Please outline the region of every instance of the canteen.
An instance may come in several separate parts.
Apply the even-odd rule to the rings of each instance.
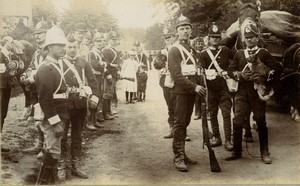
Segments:
[[[39,103],[36,103],[34,106],[34,118],[33,116],[34,120],[40,121],[44,119],[44,114],[41,108]]]
[[[0,63],[0,73],[4,73],[6,71],[6,67],[4,63]]]

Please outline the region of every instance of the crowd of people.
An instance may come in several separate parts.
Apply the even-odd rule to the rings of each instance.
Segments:
[[[61,182],[66,178],[67,158],[69,153],[71,158],[71,175],[84,179],[88,178],[87,174],[79,169],[82,152],[82,132],[84,128],[94,131],[104,127],[101,123],[107,120],[113,120],[118,112],[117,107],[118,99],[116,90],[117,82],[122,79],[126,96],[126,103],[132,103],[145,101],[146,97],[148,58],[143,52],[140,41],[134,41],[132,48],[128,51],[128,55],[122,55],[116,48],[120,43],[119,35],[114,31],[103,33],[96,32],[92,36],[83,23],[76,23],[74,31],[66,35],[56,24],[50,28],[48,22],[42,21],[35,26],[34,34],[37,47],[27,69],[25,62],[15,54],[13,45],[18,42],[8,35],[2,38],[0,55],[1,59],[1,99],[1,132],[7,114],[11,91],[11,82],[17,78],[24,90],[26,99],[25,108],[21,120],[32,121],[36,124],[38,136],[34,146],[23,150],[26,153],[37,154],[37,159],[43,159],[43,163],[38,177],[37,184],[54,184],[58,177]],[[68,151],[67,144],[69,133],[71,138],[70,152]],[[10,151],[2,143],[1,151]]]
[[[147,56],[141,51],[141,42],[135,41],[132,48],[123,57],[116,48],[120,43],[119,35],[115,31],[111,31],[105,34],[97,32],[93,34],[87,31],[85,25],[81,23],[76,24],[74,31],[66,35],[60,28],[54,25],[50,29],[47,22],[43,21],[37,24],[34,32],[37,48],[28,69],[20,76],[19,81],[25,88],[27,99],[22,120],[32,118],[36,123],[38,134],[35,146],[23,151],[30,153],[36,153],[38,158],[44,158],[37,182],[39,184],[54,184],[57,178],[63,181],[66,177],[66,164],[68,153],[71,155],[71,171],[73,175],[84,179],[89,178],[87,174],[79,169],[82,151],[82,131],[84,127],[90,130],[96,130],[104,126],[100,123],[113,119],[117,113],[118,98],[116,90],[117,81],[122,79],[127,104],[133,104],[135,100],[143,102],[146,98],[147,77],[147,70],[152,67],[148,65]],[[279,77],[282,72],[282,65],[273,58],[267,50],[258,46],[259,32],[257,27],[250,24],[246,26],[244,31],[245,43],[245,49],[236,52],[221,45],[221,33],[219,28],[214,22],[209,29],[205,44],[192,48],[190,41],[192,30],[192,25],[187,17],[181,15],[178,19],[174,30],[167,28],[162,33],[166,44],[153,59],[154,66],[159,72],[159,84],[162,88],[168,111],[169,132],[163,138],[173,138],[172,146],[174,155],[174,163],[177,170],[182,171],[188,171],[187,165],[193,165],[198,163],[188,157],[185,151],[185,141],[189,139],[187,135],[187,128],[190,122],[193,111],[195,106],[195,119],[201,119],[201,103],[208,101],[208,110],[213,136],[210,143],[212,147],[222,146],[223,142],[219,128],[218,113],[221,109],[224,128],[224,146],[226,150],[232,151],[232,155],[225,159],[229,161],[239,159],[242,155],[242,140],[243,128],[246,129],[245,140],[249,142],[253,141],[249,125],[251,111],[256,124],[259,136],[261,158],[264,163],[269,165],[272,161],[268,147],[268,130],[266,122],[266,100]],[[11,78],[24,68],[23,60],[13,58],[12,47],[14,40],[11,36],[7,36],[2,39],[2,46],[0,54],[1,65],[1,132],[7,112],[9,100]],[[255,70],[257,58],[265,66],[268,71]],[[68,152],[67,143],[69,129],[71,133],[71,151]],[[233,109],[234,117],[231,115]]]

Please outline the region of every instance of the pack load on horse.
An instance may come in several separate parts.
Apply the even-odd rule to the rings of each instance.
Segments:
[[[277,103],[278,103],[285,108],[292,106],[293,118],[299,120],[299,104],[300,94],[299,77],[300,79],[299,70],[299,57],[300,55],[298,42],[300,42],[300,17],[296,16],[284,11],[273,10],[263,11],[260,12],[260,3],[245,3],[239,8],[239,19],[229,27],[226,32],[222,43],[228,47],[236,50],[245,48],[244,42],[243,31],[247,25],[254,25],[259,29],[260,37],[259,46],[268,50],[271,54],[274,57],[283,64],[284,68],[284,73],[283,73],[278,86],[275,90],[274,97]]]

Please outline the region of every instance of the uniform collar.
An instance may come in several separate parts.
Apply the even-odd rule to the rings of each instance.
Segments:
[[[212,46],[207,47],[211,50],[218,50],[222,47],[218,46],[217,48],[213,46]]]
[[[58,60],[57,60],[52,57],[51,56],[47,55],[46,59],[51,62],[57,64],[58,64]]]
[[[249,51],[254,51],[258,50],[258,46],[256,46],[252,48],[251,49],[247,47],[246,49]]]
[[[75,62],[78,57],[77,55],[74,57],[73,58],[67,55],[65,55],[65,58],[73,63]]]
[[[180,42],[178,43],[183,44],[189,44],[189,41],[186,39],[182,39],[178,41]]]

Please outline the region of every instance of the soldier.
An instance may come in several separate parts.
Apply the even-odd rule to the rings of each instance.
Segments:
[[[24,67],[24,63],[20,58],[20,57],[13,53],[12,50],[13,46],[12,46],[14,41],[12,37],[7,35],[1,40],[0,57],[0,96],[1,108],[0,112],[1,132],[2,134],[3,124],[4,126],[4,121],[7,115],[10,98],[11,94],[11,90],[13,85],[13,79]],[[4,146],[4,144],[1,144],[1,152],[8,152],[11,150],[10,149]]]
[[[24,68],[24,62],[20,59],[21,58],[12,52],[13,46],[12,46],[14,41],[12,37],[10,36],[5,36],[2,40],[3,47],[1,48],[0,55],[0,63],[1,67],[0,76],[0,84],[1,116],[1,133],[3,127],[4,121],[7,115],[9,102],[11,93],[11,90],[13,82],[13,78],[18,72]]]
[[[173,104],[174,112],[173,140],[173,146],[174,160],[175,166],[178,171],[188,171],[186,164],[196,164],[197,162],[192,160],[188,158],[185,152],[185,140],[187,128],[190,122],[194,104],[195,100],[195,94],[197,93],[205,96],[205,88],[199,85],[198,84],[196,60],[195,56],[195,52],[192,48],[189,43],[192,30],[192,26],[188,18],[182,15],[177,19],[176,29],[178,36],[179,40],[177,44],[172,46],[168,53],[168,65],[170,72],[171,76],[174,80],[174,86],[171,90],[171,100]]]
[[[226,84],[225,78],[229,78],[227,75],[227,71],[229,64],[229,60],[232,60],[234,56],[234,52],[225,47],[220,46],[221,38],[221,33],[219,27],[212,22],[212,26],[209,28],[208,35],[209,46],[199,54],[199,61],[201,65],[207,73],[208,101],[208,112],[210,113],[211,125],[214,139],[210,142],[212,147],[216,147],[222,145],[222,141],[220,136],[218,118],[218,111],[220,107],[222,113],[224,129],[225,139],[225,149],[229,151],[233,151],[233,147],[231,143],[231,126],[232,128],[231,119],[232,97],[230,93]],[[208,71],[212,72],[214,73],[208,77]]]
[[[170,92],[172,87],[171,87],[164,83],[167,75],[169,79],[170,75],[170,71],[169,73],[167,59],[168,51],[171,47],[173,44],[175,40],[175,33],[170,30],[172,29],[165,28],[163,31],[163,35],[165,43],[166,46],[162,49],[159,52],[157,56],[154,60],[154,68],[158,70],[160,70],[159,79],[159,83],[163,90],[163,94],[168,108],[168,121],[170,129],[168,133],[163,136],[166,140],[173,137],[172,130],[174,123],[174,115],[173,106],[171,100],[171,96]]]
[[[78,52],[80,57],[81,55],[87,62],[89,58],[89,48],[84,41],[85,36],[87,32],[87,26],[83,23],[76,23],[75,26],[74,35],[76,40],[77,40],[79,48]]]
[[[257,28],[252,25],[247,25],[244,30],[245,43],[247,48],[243,50],[239,50],[235,55],[233,61],[230,65],[228,70],[229,76],[239,81],[239,86],[234,101],[234,107],[233,136],[233,147],[234,147],[232,155],[225,160],[229,161],[239,159],[242,157],[242,128],[245,124],[245,118],[249,117],[249,110],[253,111],[253,117],[257,124],[259,137],[261,158],[265,164],[271,164],[272,160],[271,161],[268,145],[268,129],[266,125],[266,102],[260,99],[258,92],[254,87],[254,84],[264,82],[272,86],[276,84],[280,74],[282,73],[282,65],[272,57],[270,53],[266,49],[257,47],[257,44],[259,40],[259,33]],[[252,72],[248,67],[249,66],[248,59],[255,54],[268,68],[272,69],[268,79]]]
[[[58,167],[58,163],[61,153],[61,141],[63,134],[63,130],[66,120],[69,119],[68,111],[67,92],[67,86],[63,75],[62,64],[58,60],[65,55],[65,49],[66,39],[62,30],[56,26],[55,26],[47,31],[44,49],[48,50],[48,54],[43,63],[38,70],[36,76],[36,82],[38,94],[38,100],[40,104],[40,107],[44,115],[44,118],[40,125],[41,130],[45,133],[45,148],[43,153],[44,155],[43,163],[38,177],[37,184],[54,184],[57,177]]]
[[[67,135],[71,123],[71,173],[75,176],[84,179],[88,178],[87,174],[79,169],[79,164],[82,153],[81,149],[82,139],[81,137],[82,133],[82,128],[87,112],[87,100],[89,103],[89,107],[96,110],[100,95],[100,92],[98,84],[92,71],[91,67],[88,63],[84,58],[78,57],[78,45],[72,33],[67,36],[66,52],[66,56],[62,59],[63,67],[64,77],[69,88],[69,94],[68,98],[69,108],[69,113],[70,119],[66,121],[64,131],[64,135],[62,141],[62,154],[60,162],[60,170],[62,170],[59,175],[62,180],[64,180],[66,176],[65,172],[66,168],[67,148]],[[92,92],[89,92],[91,88]]]
[[[94,46],[91,51],[89,55],[90,57],[90,61],[93,71],[94,74],[98,82],[98,84],[100,91],[100,96],[98,108],[97,110],[91,110],[91,117],[93,121],[93,125],[100,127],[102,126],[95,121],[103,122],[104,121],[102,107],[103,86],[104,76],[104,70],[106,70],[106,63],[104,60],[103,53],[102,55],[102,50],[105,46],[106,39],[104,34],[98,32],[94,34],[94,38],[93,40]],[[105,119],[112,119],[112,117],[108,115]]]
[[[22,74],[20,78],[20,82],[24,84],[26,88],[27,87],[30,94],[30,102],[31,106],[29,107],[28,108],[28,112],[34,112],[34,105],[39,102],[38,101],[38,95],[34,77],[35,77],[36,72],[39,67],[44,60],[47,54],[47,51],[42,49],[45,43],[45,39],[46,33],[49,27],[48,28],[48,23],[44,21],[40,21],[36,26],[36,28],[34,31],[35,40],[37,44],[37,49],[33,55],[33,59],[28,69]],[[38,133],[38,139],[36,139],[36,143],[35,143],[34,147],[26,149],[25,148],[23,152],[32,153],[39,153],[36,158],[42,158],[42,151],[44,140],[44,135],[39,126],[40,125],[37,125]]]
[[[104,58],[107,63],[107,65],[106,78],[104,82],[104,86],[106,85],[103,96],[103,107],[107,106],[108,110],[104,112],[108,113],[105,115],[103,110],[104,117],[106,117],[109,115],[113,116],[113,114],[117,114],[117,104],[118,100],[116,92],[116,83],[119,77],[119,72],[120,68],[121,60],[119,53],[115,48],[119,45],[119,38],[118,34],[114,31],[110,31],[107,36],[108,45],[107,47],[103,49],[103,54]],[[108,78],[112,77],[112,79]]]

